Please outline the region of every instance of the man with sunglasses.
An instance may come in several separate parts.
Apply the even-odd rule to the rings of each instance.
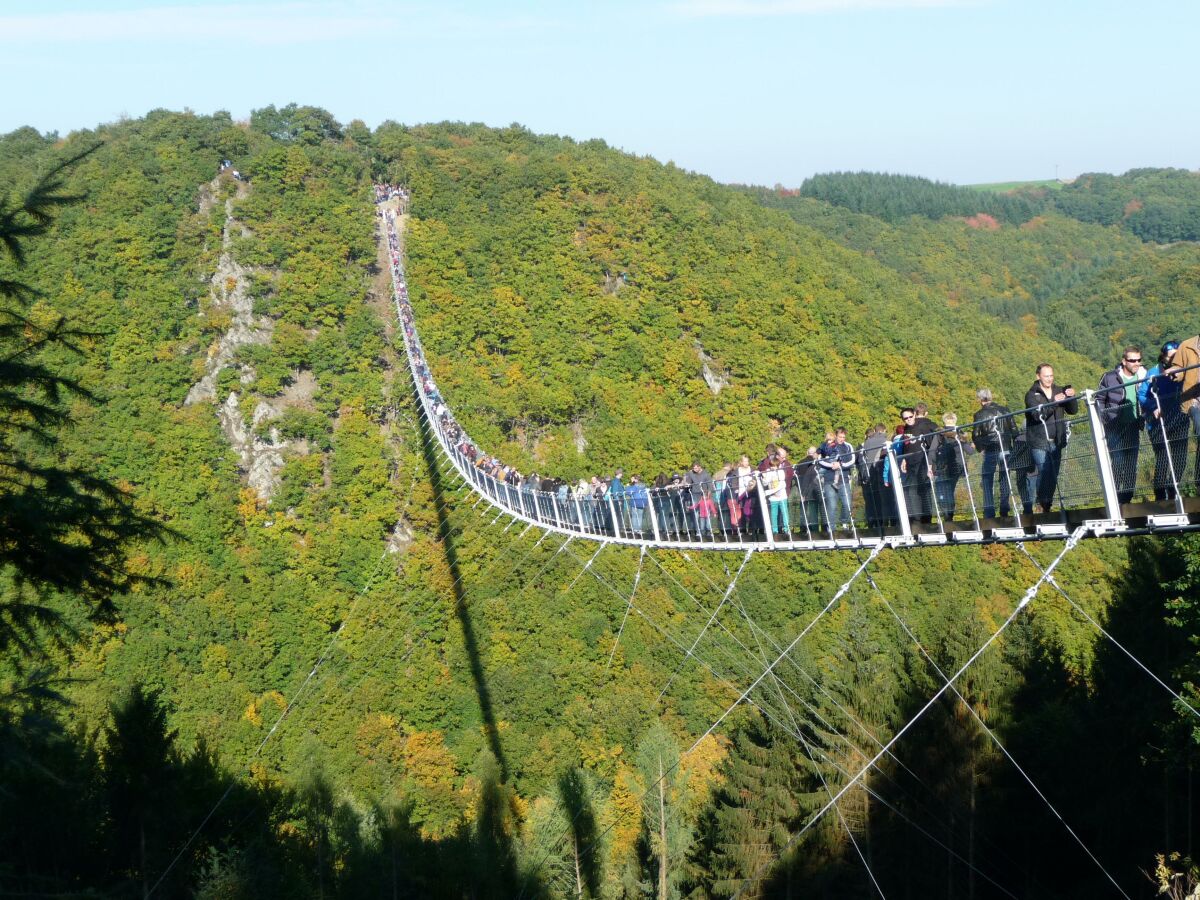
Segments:
[[[1141,350],[1135,346],[1127,346],[1123,352],[1121,362],[1112,370],[1105,373],[1100,382],[1096,398],[1104,426],[1119,502],[1128,504],[1132,499],[1135,485],[1142,423],[1137,396],[1138,384],[1145,376]]]

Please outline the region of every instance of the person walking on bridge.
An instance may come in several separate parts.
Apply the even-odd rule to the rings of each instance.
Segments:
[[[911,410],[905,410],[912,415],[906,421],[906,445],[904,463],[907,484],[911,490],[906,497],[909,501],[909,518],[924,524],[931,524],[933,511],[933,484],[934,462],[939,441],[936,426],[928,417],[928,406],[920,402]]]
[[[628,499],[630,528],[635,537],[641,536],[644,531],[644,519],[645,511],[649,503],[648,491],[637,474],[631,476],[630,483],[627,493]]]
[[[1048,363],[1040,363],[1036,370],[1037,378],[1025,396],[1027,440],[1038,475],[1037,482],[1037,501],[1043,513],[1050,513],[1057,485],[1062,451],[1068,440],[1067,416],[1078,414],[1078,402],[1075,391],[1071,385],[1060,386],[1055,382],[1053,366]]]
[[[851,527],[851,481],[855,467],[855,450],[846,440],[847,433],[845,428],[836,428],[833,444],[824,445],[819,449],[822,487],[830,528],[838,527],[848,531]]]
[[[706,522],[702,520],[701,512],[702,508],[707,509],[708,505],[701,502],[707,498],[711,502],[713,487],[713,478],[700,461],[695,460],[683,479],[687,490],[687,508],[692,514],[692,519],[699,534],[706,525],[711,536],[711,512]]]
[[[868,428],[858,456],[861,489],[863,494],[867,524],[870,529],[877,530],[882,528],[887,517],[882,487],[882,474],[888,440],[885,426],[880,423]]]

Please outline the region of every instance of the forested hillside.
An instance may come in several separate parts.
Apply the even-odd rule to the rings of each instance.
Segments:
[[[407,184],[413,193],[404,235],[410,289],[435,378],[476,440],[518,465],[575,477],[626,467],[648,474],[760,452],[769,439],[805,446],[837,423],[858,431],[917,400],[969,415],[979,385],[1019,398],[1044,358],[1080,385],[1098,377],[1105,355],[1086,339],[1062,347],[1042,319],[1102,277],[1142,298],[1145,249],[1129,235],[1052,215],[989,232],[954,221],[888,224],[805,198],[772,210],[745,192],[604,145],[474,125],[343,125],[322,109],[259,109],[248,122],[164,111],[60,139],[26,129],[0,138],[0,194],[17,199],[58,162],[95,147],[65,170],[64,202],[0,272],[39,291],[9,300],[34,325],[0,333],[17,352],[78,385],[51,398],[60,415],[40,443],[6,421],[7,458],[86,471],[148,525],[120,535],[119,577],[89,592],[8,561],[0,601],[0,891],[18,895],[261,897],[593,897],[868,896],[862,851],[888,897],[1091,897],[1113,888],[978,725],[991,727],[1131,897],[1148,894],[1155,853],[1192,852],[1194,723],[1059,597],[1046,590],[962,684],[963,698],[938,704],[831,816],[793,845],[791,837],[941,684],[901,622],[945,672],[961,666],[1038,574],[1017,549],[929,549],[887,554],[804,641],[775,701],[739,705],[707,736],[775,646],[792,640],[861,562],[853,556],[757,556],[747,562],[722,625],[687,655],[741,560],[603,549],[540,538],[476,510],[421,431],[397,346],[382,248],[375,242],[372,180]],[[1059,570],[1061,588],[1170,682],[1196,695],[1195,540],[1085,544]],[[79,333],[72,341],[23,346],[61,316]],[[1043,565],[1058,549],[1032,549]]]
[[[1198,331],[1194,311],[1198,271],[1196,246],[1185,243],[1164,247],[1143,242],[1125,229],[1081,222],[1051,211],[1011,225],[986,216],[928,218],[916,215],[896,223],[787,193],[757,189],[749,192],[765,205],[785,211],[796,221],[814,228],[843,245],[879,261],[943,302],[972,306],[1030,334],[1046,334],[1065,347],[1103,364],[1112,364],[1127,343],[1140,344],[1151,356],[1166,339],[1184,340]]]
[[[840,172],[820,174],[806,179],[797,191],[750,189],[766,205],[788,205],[787,197],[798,196],[816,199],[851,211],[868,214],[895,224],[914,216],[937,219],[949,216],[972,219],[978,217],[1017,226],[1039,215],[1056,212],[1087,224],[1116,226],[1146,242],[1163,243],[1200,240],[1200,173],[1179,169],[1147,168],[1131,170],[1119,176],[1102,173],[1086,173],[1054,190],[1019,185],[1010,190],[978,190],[905,175],[864,172]]]

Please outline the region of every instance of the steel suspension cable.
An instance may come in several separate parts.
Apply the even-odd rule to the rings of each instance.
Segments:
[[[910,825],[922,835],[946,851],[1008,896],[1016,900],[1016,896],[993,878],[909,817],[901,810],[890,803],[864,782],[862,786],[865,791]],[[796,740],[802,740],[799,732],[792,732],[784,722],[766,706],[750,698],[747,703],[764,715],[767,719]],[[685,648],[674,638],[638,607],[634,606],[634,610],[654,628],[675,644],[681,650]],[[682,761],[683,757],[694,751],[699,740],[680,755],[680,760],[642,793],[642,797],[654,789],[661,779],[672,773]],[[608,826],[587,845],[580,852],[587,852],[620,822],[619,818]],[[703,657],[696,655],[696,659],[725,686],[735,690],[732,684],[722,678]],[[593,569],[592,575],[620,598],[625,599],[617,590]],[[831,764],[846,776],[850,773],[830,759]],[[579,557],[575,557],[580,562],[584,562]]]
[[[958,700],[971,715],[983,731],[1024,779],[1085,853],[1126,900],[1132,900],[1126,892],[1083,840],[1063,817],[1027,772],[1018,762],[955,685],[949,682],[944,672],[892,605],[872,577],[867,575],[868,582],[905,633],[943,682],[947,683]]]
[[[978,659],[998,638],[1035,597],[1042,584],[1044,584],[1061,561],[1077,544],[1087,531],[1086,526],[1080,525],[1067,539],[1063,549],[1034,584],[1027,591],[1011,613],[971,656],[962,665],[914,716],[890,738],[883,749],[856,773],[846,785],[841,788],[835,798],[825,805],[790,839],[783,852],[788,849],[819,821],[838,799],[847,791],[915,724]],[[765,865],[751,882],[755,884],[765,869]],[[734,899],[743,893],[744,889],[734,895]]]
[[[605,667],[606,671],[610,668],[630,613],[632,609],[633,599],[636,593],[641,578],[644,560],[647,553],[647,546],[641,546],[639,554],[638,566],[633,583],[628,604],[618,631],[615,637],[612,649]]]
[[[1014,895],[967,859],[927,830],[872,788],[863,780],[862,787],[867,793],[918,832],[1006,894],[1016,900]],[[845,734],[841,732],[786,682],[777,678],[777,673],[772,672],[771,679],[778,689],[785,690],[801,703],[808,712],[851,750],[866,758],[868,754]],[[832,694],[789,656],[789,662],[823,694],[878,747],[884,747],[883,742],[863,723],[841,704]],[[920,799],[912,796],[886,769],[876,766],[876,771],[943,827],[948,827],[936,812]],[[769,632],[756,625],[742,604],[735,600],[737,607],[749,625],[763,664],[767,663],[759,636],[760,632],[778,650],[780,646]],[[921,788],[933,795],[933,789],[898,757],[889,751],[888,756],[898,766],[910,775]],[[683,556],[708,583],[715,590],[721,590],[685,552]],[[818,750],[828,763],[833,766],[843,775],[848,777],[850,773],[823,751]],[[781,702],[792,718],[795,732],[790,735],[799,741],[803,740],[787,702],[781,695]],[[691,593],[666,570],[662,569],[686,593]],[[1012,861],[1001,847],[993,845],[995,849]],[[750,650],[730,633],[731,637],[745,650]],[[694,601],[703,608],[699,600]]]
[[[1047,579],[1048,583],[1091,625],[1108,640],[1195,717],[1200,718],[1200,712],[1179,693],[1168,685],[1091,616],[1085,609],[1070,597],[1051,574]],[[1018,545],[1027,558],[1040,570],[1044,571],[1042,565],[1032,556],[1022,541]]]
[[[692,645],[673,671],[657,698],[657,702],[661,702],[674,680],[693,653],[735,589],[739,577],[754,553],[754,548],[746,550],[739,567],[731,580],[720,601],[714,609],[702,629],[693,641]]]

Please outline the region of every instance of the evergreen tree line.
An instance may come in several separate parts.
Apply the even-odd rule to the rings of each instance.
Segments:
[[[818,174],[803,181],[798,194],[895,223],[914,215],[935,219],[948,216],[969,217],[984,214],[1006,224],[1018,225],[1038,215],[1056,211],[1084,223],[1122,227],[1142,240],[1159,244],[1200,240],[1200,175],[1189,170],[1166,168],[1140,168],[1118,175],[1088,172],[1054,191],[1038,189],[997,193],[938,182],[915,176],[865,172],[841,172]],[[755,189],[769,206],[780,192]]]
[[[1003,194],[984,192],[914,176],[865,172],[837,172],[815,175],[804,180],[799,190],[800,196],[816,199],[857,212],[873,215],[893,223],[914,215],[935,218],[950,216],[970,217],[983,213],[1008,224],[1021,224],[1047,208],[1044,199],[1024,194]]]

